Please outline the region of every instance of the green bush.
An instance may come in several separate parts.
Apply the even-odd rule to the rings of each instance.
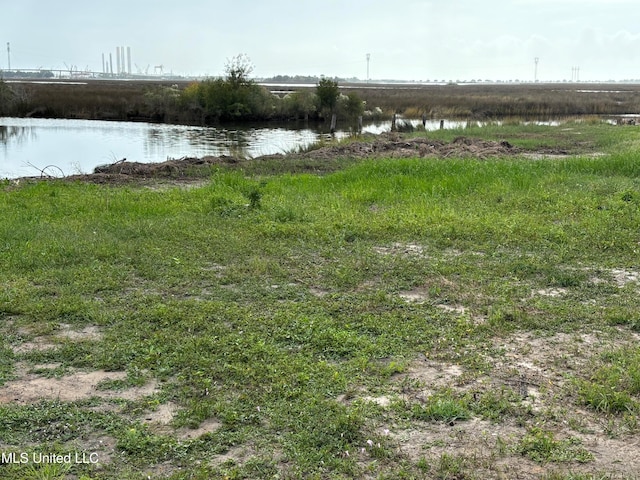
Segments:
[[[314,92],[308,89],[304,89],[289,94],[282,99],[280,103],[281,111],[283,116],[291,118],[307,118],[316,113],[317,96]]]
[[[291,93],[281,99],[248,78],[249,67],[236,64],[244,62],[236,59],[228,66],[225,78],[210,79],[190,85],[180,93],[180,98],[174,102],[173,91],[165,87],[149,93],[147,99],[156,110],[177,104],[185,117],[192,121],[197,121],[204,124],[225,121],[288,119],[299,119],[318,118],[335,113],[342,118],[353,119],[364,113],[364,101],[355,93],[340,95],[337,81],[322,78],[315,91],[305,89]]]
[[[339,105],[340,111],[345,117],[353,119],[364,114],[364,103],[360,97],[355,93],[351,92],[351,93],[340,97]]]
[[[263,87],[259,86],[248,77],[252,70],[248,57],[239,55],[227,62],[225,77],[207,80],[190,85],[181,93],[180,103],[194,119],[199,117],[203,123],[209,123],[221,120],[247,120],[251,119],[262,120],[269,119],[274,115],[276,97]]]
[[[326,78],[322,78],[319,82],[316,88],[316,93],[318,100],[317,108],[319,112],[327,111],[333,113],[337,105],[340,94],[337,81]]]

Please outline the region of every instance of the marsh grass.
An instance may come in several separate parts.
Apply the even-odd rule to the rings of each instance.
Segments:
[[[639,111],[637,96],[637,86],[630,86],[622,91],[609,85],[591,85],[587,88],[573,84],[522,84],[515,83],[498,85],[485,84],[447,85],[397,86],[393,89],[375,88],[358,89],[356,84],[351,88],[367,102],[368,108],[378,107],[388,114],[400,113],[413,118],[419,118],[424,112],[432,118],[502,119],[515,116],[535,120],[545,118],[578,115],[620,114]]]
[[[627,84],[620,86],[589,84],[587,88],[579,84],[514,84],[420,85],[404,86],[370,85],[361,89],[361,84],[341,85],[349,88],[342,90],[363,99],[375,118],[389,118],[396,112],[408,118],[420,118],[424,112],[432,119],[448,118],[509,121],[509,118],[520,118],[532,121],[572,116],[591,117],[603,115],[619,115],[640,111],[637,85]],[[167,122],[195,124],[210,122],[207,105],[198,105],[193,83],[185,81],[128,81],[91,80],[73,86],[62,83],[44,84],[4,85],[4,90],[12,92],[3,112],[6,116],[35,116],[55,118],[70,118]],[[241,115],[245,120],[302,118],[314,113],[315,108],[309,90],[305,86],[290,96],[280,101],[261,88],[245,101],[254,102],[255,112],[251,115]],[[237,102],[231,109],[239,107]],[[356,101],[357,109],[361,103]]]
[[[114,459],[102,466],[73,465],[69,474],[94,478],[134,478],[159,465],[170,466],[169,478],[273,478],[356,478],[365,476],[420,478],[427,470],[444,478],[472,478],[476,469],[497,477],[496,457],[519,466],[522,455],[539,463],[589,461],[588,447],[554,437],[551,429],[567,429],[561,412],[586,406],[606,420],[638,409],[637,349],[622,349],[575,364],[570,359],[580,345],[565,345],[557,357],[536,359],[577,383],[577,393],[567,387],[545,394],[550,385],[534,380],[545,408],[531,408],[532,396],[520,389],[527,380],[499,365],[509,360],[503,342],[529,334],[535,340],[587,333],[624,339],[635,317],[636,284],[619,286],[608,271],[637,268],[640,174],[632,137],[602,125],[578,125],[575,129],[589,135],[589,148],[607,154],[601,157],[457,159],[387,159],[350,162],[341,170],[319,175],[218,168],[203,187],[158,189],[130,186],[112,187],[57,181],[4,185],[0,193],[2,251],[0,305],[0,377],[6,384],[26,365],[59,364],[62,371],[99,370],[132,372],[125,381],[102,383],[100,388],[120,392],[154,378],[160,390],[148,398],[110,403],[99,397],[69,403],[46,400],[34,405],[1,404],[0,442],[11,447],[81,449],[87,438],[109,436],[115,442]],[[520,435],[483,457],[452,449],[415,456],[405,453],[398,440],[412,428],[428,430],[451,421],[463,429],[477,421],[518,425]],[[455,365],[464,371],[463,377],[449,378],[441,388],[409,377],[420,354],[436,364]],[[134,414],[171,402],[178,409],[169,426],[161,428]],[[528,126],[519,132],[542,144],[573,144],[573,135]],[[103,333],[99,339],[70,340],[57,338],[61,322],[76,330],[95,325]],[[178,438],[170,428],[194,428],[214,419],[219,427],[195,438]],[[54,348],[21,350],[20,345],[47,338]],[[614,389],[625,401],[607,397],[604,405],[597,392]],[[24,470],[12,466],[8,478],[23,478]],[[511,141],[517,126],[499,133]],[[406,300],[406,292],[415,293],[417,301]],[[496,136],[491,129],[473,134]],[[377,404],[364,398],[389,398]]]

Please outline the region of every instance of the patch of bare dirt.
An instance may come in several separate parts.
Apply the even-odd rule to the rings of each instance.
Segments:
[[[61,340],[86,341],[96,341],[102,339],[102,333],[98,327],[93,325],[86,326],[80,330],[76,330],[70,324],[61,324],[49,335],[40,335],[16,345],[12,347],[13,353],[18,354],[27,353],[35,351],[44,351],[56,348],[57,342]],[[18,333],[25,336],[31,336],[35,333],[27,328],[19,328]]]
[[[610,271],[618,287],[623,288],[629,283],[638,283],[640,280],[640,272],[635,271],[631,270],[621,269],[613,269]]]
[[[155,410],[146,413],[142,418],[143,422],[150,426],[152,430],[163,434],[176,436],[178,439],[183,440],[198,438],[205,434],[214,432],[221,426],[220,422],[214,418],[207,419],[196,428],[190,428],[184,427],[176,429],[170,426],[178,410],[178,406],[172,402],[159,405]]]
[[[67,324],[60,324],[60,331],[57,335],[58,337],[73,340],[81,341],[86,340],[93,341],[97,341],[102,339],[102,333],[99,327],[94,325],[90,325],[86,326],[80,330],[74,330],[71,325]]]
[[[411,290],[406,291],[402,291],[398,294],[401,298],[410,303],[422,304],[426,302],[429,298],[430,294],[428,288],[422,287],[418,287]]]
[[[381,255],[403,255],[417,257],[427,257],[426,250],[422,245],[409,243],[400,243],[396,242],[389,246],[377,246],[372,249],[377,253]]]
[[[311,287],[310,286],[309,291],[312,295],[316,297],[321,298],[329,294],[330,293],[328,290],[316,287]]]
[[[564,295],[568,292],[566,288],[548,288],[546,289],[541,289],[535,290],[532,292],[532,296],[538,295],[540,296],[555,297],[559,297]]]
[[[437,304],[436,307],[446,312],[454,314],[463,315],[467,312],[467,308],[461,305],[456,304],[450,305],[452,304]]]
[[[404,383],[409,382],[421,389],[426,389],[431,391],[440,388],[454,385],[463,374],[463,370],[459,365],[449,364],[431,360],[426,357],[421,357],[413,362],[408,368],[407,371],[397,378]]]
[[[101,382],[112,380],[124,380],[128,375],[124,372],[108,372],[104,371],[82,372],[77,372],[57,378],[46,378],[34,374],[24,373],[24,366],[20,366],[16,370],[21,373],[18,379],[7,382],[0,388],[0,403],[31,404],[44,400],[57,400],[69,402],[98,397],[108,399],[118,398],[132,400],[151,395],[158,391],[158,384],[154,381],[140,387],[134,387],[124,390],[102,390],[98,388]]]

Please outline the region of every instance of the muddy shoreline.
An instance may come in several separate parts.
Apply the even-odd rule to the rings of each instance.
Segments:
[[[224,166],[241,168],[251,163],[272,162],[304,162],[303,170],[321,173],[335,170],[334,161],[372,158],[475,158],[480,160],[492,157],[519,155],[523,151],[506,141],[491,141],[461,136],[450,142],[422,137],[406,138],[394,133],[374,136],[373,140],[347,142],[324,146],[299,154],[277,154],[245,159],[224,155],[220,156],[186,157],[154,163],[146,163],[131,161],[124,159],[108,164],[97,166],[92,173],[56,177],[47,175],[24,177],[12,181],[17,183],[26,181],[45,180],[49,179],[98,183],[133,183],[148,180],[168,180],[188,182],[202,180],[203,176],[215,166]],[[553,151],[546,154],[554,154],[563,153]]]

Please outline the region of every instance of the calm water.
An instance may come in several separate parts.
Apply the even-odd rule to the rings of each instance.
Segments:
[[[111,163],[125,158],[129,161],[145,162],[161,162],[171,158],[229,155],[253,157],[290,151],[313,143],[327,134],[307,128],[249,128],[221,128],[144,123],[46,119],[0,118],[0,178],[14,178],[24,176],[40,176],[42,169],[50,176],[61,176],[82,173],[91,173],[96,166]],[[381,133],[390,129],[390,121],[365,125],[364,132]],[[439,129],[439,121],[429,121],[426,129]],[[446,121],[445,128],[463,125],[463,123]],[[336,136],[341,138],[349,133],[341,130]]]

